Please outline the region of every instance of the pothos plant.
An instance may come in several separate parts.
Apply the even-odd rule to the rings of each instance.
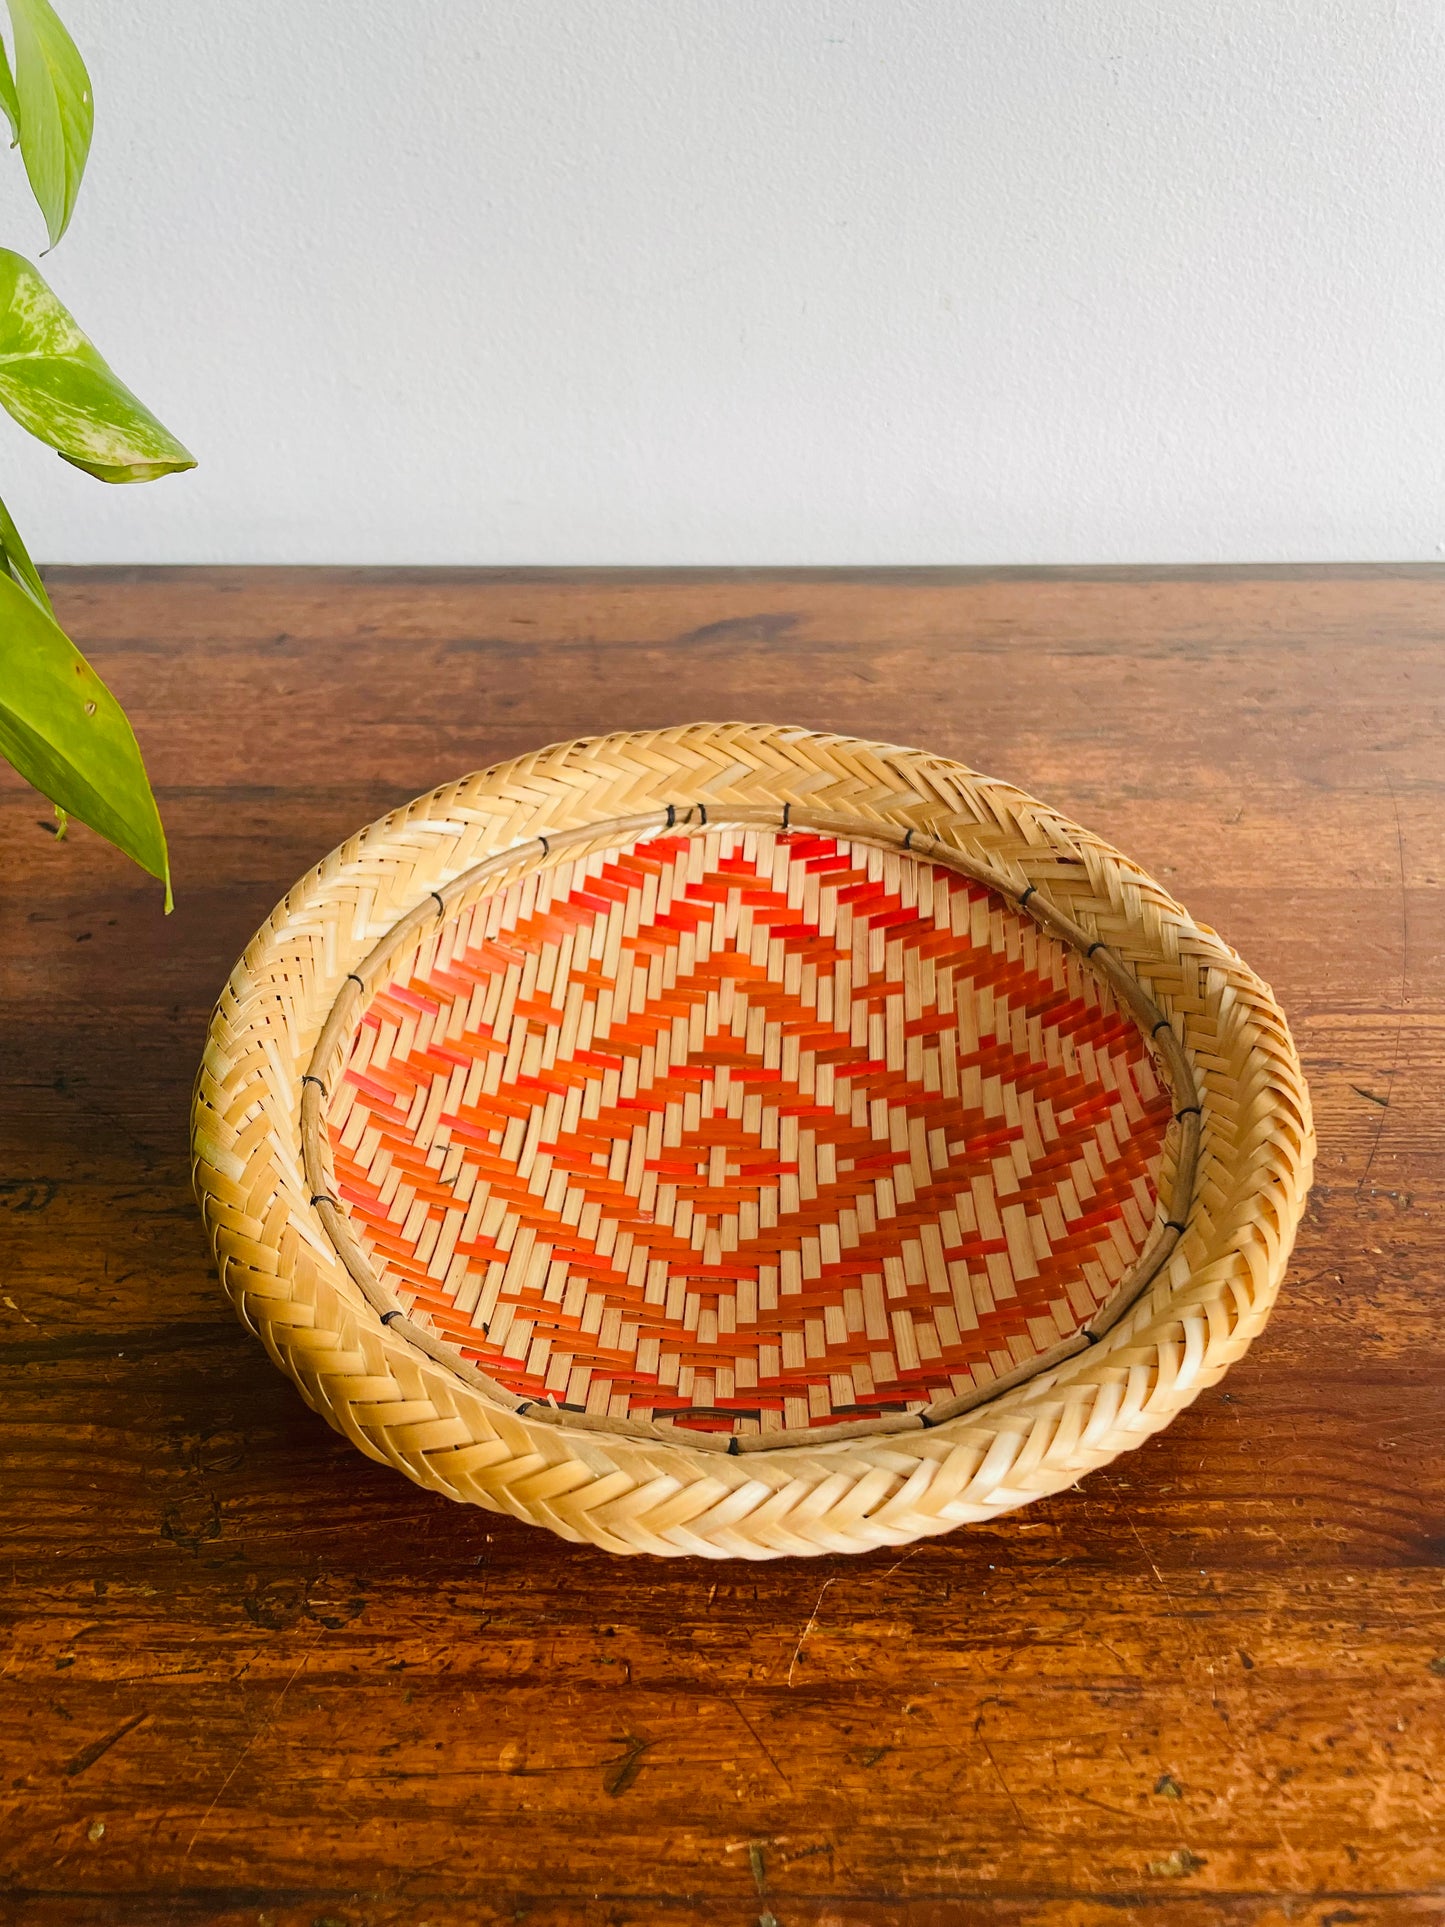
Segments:
[[[123,709],[58,624],[43,582],[4,503],[0,501],[0,753],[55,805],[62,828],[69,813],[90,825],[164,884],[170,909],[169,863],[164,833],[138,745]],[[105,483],[143,482],[195,466],[194,458],[113,372],[30,261],[0,247],[0,407],[69,463]],[[93,107],[90,77],[73,41],[47,0],[8,0],[14,67],[0,40],[0,100],[54,248],[66,231],[74,208],[92,137]]]

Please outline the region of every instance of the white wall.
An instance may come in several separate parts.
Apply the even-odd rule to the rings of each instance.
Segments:
[[[499,562],[1027,562],[1434,557],[1445,550],[1445,15],[1423,0],[388,0],[57,0],[92,65],[99,129],[76,221],[46,270],[110,359],[202,457],[200,472],[144,489],[104,490],[4,428],[3,487],[38,552],[53,560]],[[44,238],[13,155],[0,188],[5,239],[34,254]]]

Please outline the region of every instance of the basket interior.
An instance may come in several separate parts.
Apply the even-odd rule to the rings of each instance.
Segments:
[[[1079,1330],[1135,1266],[1161,1216],[1157,1195],[1173,1105],[1144,1035],[1083,958],[997,894],[936,862],[823,834],[721,828],[657,835],[534,868],[465,898],[368,988],[325,1114],[335,1194],[379,1281],[405,1313],[513,1393],[615,1421],[667,1421],[707,1431],[767,1434],[916,1411],[989,1383]]]

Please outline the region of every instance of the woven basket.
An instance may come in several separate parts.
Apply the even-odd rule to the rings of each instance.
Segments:
[[[1267,1318],[1304,1205],[1313,1147],[1307,1091],[1284,1019],[1265,987],[1225,944],[1118,853],[1022,793],[937,756],[794,729],[733,724],[619,735],[552,747],[442,788],[360,833],[296,886],[246,950],[216,1011],[194,1101],[195,1182],[225,1290],[309,1402],[362,1449],[428,1487],[617,1551],[760,1558],[898,1546],[1057,1491],[1157,1430],[1243,1351]]]

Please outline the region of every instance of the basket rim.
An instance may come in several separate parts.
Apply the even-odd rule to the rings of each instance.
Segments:
[[[1268,989],[1212,930],[1198,923],[1130,859],[1023,792],[938,755],[782,725],[701,723],[559,743],[442,786],[354,835],[292,888],[237,962],[213,1018],[193,1104],[193,1177],[223,1283],[245,1321],[317,1409],[365,1451],[448,1496],[473,1500],[616,1550],[759,1557],[902,1543],[1058,1490],[1160,1427],[1245,1349],[1267,1318],[1302,1213],[1314,1152],[1308,1094],[1285,1020]],[[303,1141],[322,1113],[313,1069],[323,1030],[365,986],[367,957],[406,926],[438,918],[464,878],[489,861],[508,867],[636,816],[642,798],[648,825],[674,827],[701,804],[717,824],[768,811],[769,825],[876,839],[972,875],[1065,942],[1076,943],[1138,1019],[1151,1010],[1188,1144],[1189,1205],[1158,1264],[1101,1329],[1028,1362],[1016,1384],[997,1381],[926,1424],[910,1417],[766,1436],[767,1445],[693,1432],[638,1438],[582,1414],[550,1411],[468,1381],[455,1354],[381,1319],[323,1227],[328,1208],[308,1187]]]

